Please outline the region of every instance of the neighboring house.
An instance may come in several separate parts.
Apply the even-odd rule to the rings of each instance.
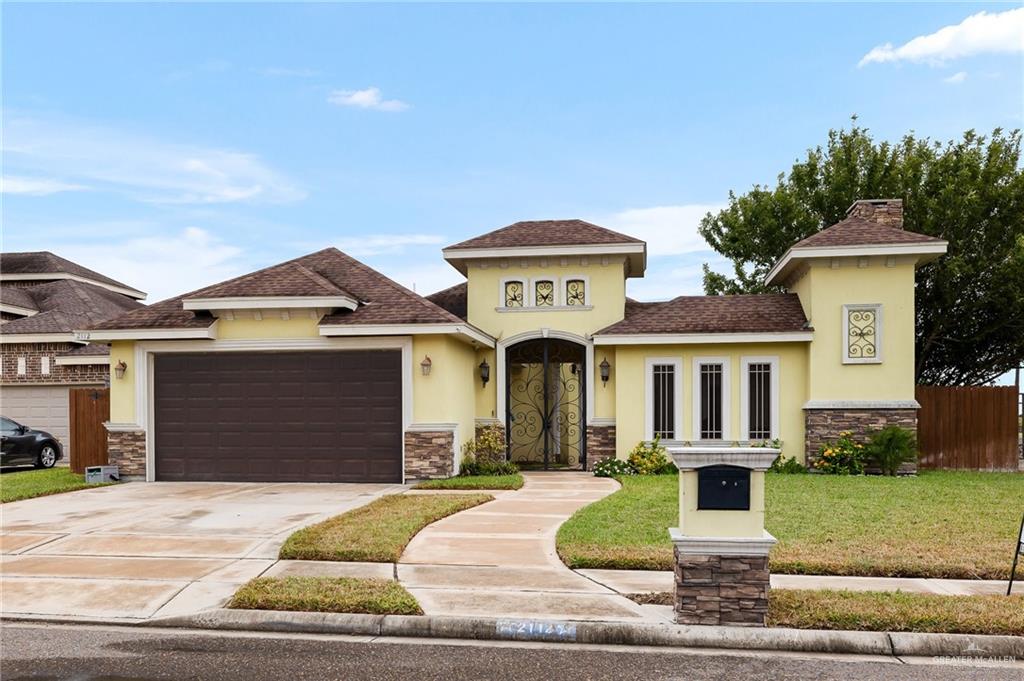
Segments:
[[[76,340],[74,331],[140,307],[145,294],[122,283],[48,252],[0,253],[0,411],[8,418],[55,435],[61,442],[65,451],[64,464],[70,461],[69,416],[69,388],[74,387],[107,386],[109,375],[109,352],[105,345],[92,345]]]
[[[128,366],[123,378],[112,380],[109,455],[125,474],[161,480],[399,481],[457,473],[462,446],[480,428],[495,425],[505,433],[512,461],[547,468],[585,468],[613,455],[623,459],[639,441],[726,443],[781,439],[784,451],[802,460],[816,456],[820,444],[847,429],[860,431],[892,422],[914,428],[914,270],[945,252],[945,241],[903,231],[900,201],[859,201],[841,222],[791,247],[768,278],[789,293],[722,297],[686,296],[660,303],[640,303],[626,298],[626,279],[645,275],[646,243],[579,220],[521,222],[443,249],[444,258],[468,280],[424,299],[335,249],[328,249],[92,325],[91,339],[111,343],[111,358]]]

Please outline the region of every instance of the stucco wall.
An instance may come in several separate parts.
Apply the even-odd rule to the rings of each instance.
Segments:
[[[779,433],[785,455],[803,459],[804,435],[804,419],[803,406],[807,399],[807,343],[760,343],[756,344],[731,344],[616,346],[612,374],[617,377],[615,385],[616,451],[617,458],[626,458],[633,447],[645,438],[646,411],[645,374],[646,358],[682,358],[682,426],[680,440],[693,441],[693,361],[695,357],[724,357],[729,359],[729,430],[723,435],[726,441],[745,440],[740,432],[741,358],[778,356],[779,360]],[[599,345],[595,358],[605,349]]]
[[[476,380],[479,360],[473,347],[451,336],[425,335],[413,337],[413,424],[455,423],[458,427],[454,439],[455,459],[453,471],[457,472],[463,443],[474,437],[477,396],[483,389],[480,381]],[[431,370],[429,375],[423,375],[420,364],[427,355],[431,358]]]

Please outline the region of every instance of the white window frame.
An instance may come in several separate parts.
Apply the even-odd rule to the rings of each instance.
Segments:
[[[567,292],[564,290],[568,282],[574,280],[580,280],[584,282],[585,289],[584,304],[582,307],[587,308],[591,307],[591,288],[589,276],[582,274],[572,274],[561,276],[561,285],[560,296],[564,307],[581,307],[579,306],[569,306]]]
[[[645,391],[645,439],[649,441],[654,440],[654,407],[653,384],[653,370],[656,365],[670,365],[674,367],[673,393],[674,409],[674,437],[670,439],[664,439],[665,442],[681,442],[684,428],[683,419],[683,361],[681,355],[672,357],[645,357],[644,387]]]
[[[529,306],[544,310],[557,308],[561,306],[562,299],[559,292],[560,281],[558,277],[548,276],[539,276],[531,279],[529,289]],[[553,302],[551,306],[538,306],[536,300],[536,285],[541,282],[552,282],[554,297]]]
[[[22,356],[17,358],[17,375],[25,375],[27,372],[27,366],[26,357]]]
[[[693,357],[692,425],[692,440],[700,442],[726,442],[730,440],[731,428],[731,357]],[[700,390],[701,366],[714,364],[722,364],[722,404],[721,425],[722,437],[718,439],[702,439],[700,422],[701,408]]]
[[[523,308],[530,306],[532,298],[530,291],[530,285],[528,277],[518,276],[506,277],[500,279],[498,307],[502,309],[522,309],[515,307],[508,307],[506,304],[506,284],[512,282],[519,282],[523,287],[524,292],[523,297]]]
[[[770,380],[770,397],[771,403],[770,426],[770,441],[779,438],[780,428],[779,429],[780,409],[779,399],[780,391],[780,360],[778,356],[743,356],[740,360],[741,366],[740,389],[740,421],[741,425],[740,440],[745,441],[750,441],[749,426],[749,368],[751,364],[769,364],[771,373]]]
[[[40,375],[49,375],[51,372],[51,361],[49,356],[42,356],[40,359]]]
[[[841,355],[843,364],[882,364],[883,322],[883,305],[879,303],[867,303],[865,304],[843,304],[842,309],[842,346]],[[849,315],[851,311],[870,310],[875,313],[875,358],[850,358],[849,353]]]

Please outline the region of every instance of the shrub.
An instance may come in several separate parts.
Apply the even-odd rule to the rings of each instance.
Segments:
[[[665,469],[669,462],[665,449],[660,444],[657,438],[651,442],[643,441],[637,444],[629,454],[628,461],[637,474],[644,475],[657,474]]]
[[[802,474],[807,472],[806,467],[799,462],[795,457],[787,458],[781,453],[773,462],[770,468],[771,472],[783,474]]]
[[[631,476],[636,474],[634,468],[626,461],[614,458],[610,458],[602,461],[594,466],[593,472],[596,477],[610,477]]]
[[[820,450],[819,457],[814,464],[814,469],[824,473],[839,475],[860,475],[864,473],[864,463],[867,456],[863,445],[852,440],[852,431],[842,431],[837,441],[823,445]]]
[[[459,476],[483,476],[506,475],[513,475],[519,472],[518,466],[514,462],[499,460],[480,460],[471,454],[464,454],[460,467]]]
[[[869,457],[880,468],[883,475],[895,476],[902,463],[916,461],[918,454],[916,438],[914,432],[894,425],[873,432],[866,449]]]
[[[481,429],[474,439],[463,444],[462,449],[463,459],[471,458],[480,463],[488,462],[493,463],[504,462],[506,458],[506,442],[503,429],[497,425],[492,425]]]

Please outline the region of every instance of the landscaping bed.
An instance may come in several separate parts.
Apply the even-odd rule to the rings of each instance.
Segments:
[[[770,554],[770,568],[774,573],[982,579],[1007,579],[1024,496],[1024,475],[1009,473],[986,473],[927,471],[916,477],[840,476],[767,474],[766,479],[766,526],[779,541]],[[622,477],[619,491],[578,511],[558,532],[558,553],[570,568],[593,568],[671,570],[674,564],[667,528],[678,525],[678,478],[673,475]],[[1018,566],[1018,578],[1024,575],[1024,566]]]
[[[109,485],[114,483],[107,483],[87,484],[83,475],[74,473],[68,468],[57,467],[49,469],[30,470],[6,473],[0,476],[0,503],[4,503],[37,497],[63,493],[82,489]]]
[[[396,562],[413,536],[427,525],[447,516],[492,500],[489,494],[460,495],[392,495],[384,496],[364,506],[297,531],[288,538],[280,550],[279,558],[284,559],[339,561]]]
[[[768,625],[774,627],[810,629],[1009,635],[1024,635],[1024,596],[985,595],[981,596],[964,596],[890,592],[859,592],[853,591],[773,589],[769,599]],[[673,593],[629,594],[632,600],[642,604],[673,605]]]
[[[468,475],[442,479],[429,480],[418,483],[412,489],[423,490],[518,490],[524,485],[522,474],[516,473],[508,475]]]
[[[332,577],[306,577],[292,576],[279,578],[255,578],[241,587],[229,603],[228,608],[240,609],[345,613],[412,615],[423,615],[422,610],[413,596],[395,581],[387,580]]]

